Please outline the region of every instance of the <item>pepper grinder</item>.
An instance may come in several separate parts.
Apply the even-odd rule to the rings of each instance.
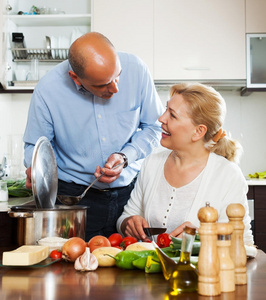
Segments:
[[[232,225],[228,223],[217,223],[217,229],[218,239],[217,241],[218,253],[220,264],[220,284],[221,292],[231,292],[235,291],[235,279],[234,264],[230,256],[231,236],[233,229]]]
[[[245,210],[243,206],[239,203],[229,204],[226,210],[227,215],[229,219],[229,223],[233,226],[233,232],[231,238],[230,255],[234,263],[235,267],[235,284],[240,285],[247,284],[247,279],[246,266],[247,260],[243,237],[244,227],[243,218],[245,214]]]
[[[215,296],[221,293],[219,277],[220,266],[217,248],[217,227],[218,213],[216,209],[209,206],[211,205],[207,202],[205,207],[201,208],[198,213],[198,218],[200,222],[199,234],[200,236],[201,244],[198,261],[198,269],[199,273],[198,282],[198,294],[206,296]]]

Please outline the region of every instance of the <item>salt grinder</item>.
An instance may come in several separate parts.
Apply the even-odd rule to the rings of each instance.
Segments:
[[[220,262],[220,284],[221,292],[231,292],[235,291],[235,281],[234,277],[235,275],[234,268],[234,264],[230,256],[231,236],[233,229],[232,225],[228,223],[217,223],[217,230],[218,238],[217,243],[219,260]]]
[[[217,227],[218,213],[216,209],[209,206],[211,205],[207,202],[205,207],[201,208],[198,213],[198,218],[200,222],[199,234],[200,236],[201,244],[198,261],[198,269],[199,273],[198,282],[198,294],[206,296],[215,296],[221,293],[219,277],[220,266],[219,261],[217,246]]]
[[[243,206],[239,203],[229,204],[226,210],[227,215],[229,219],[229,223],[233,226],[233,232],[231,238],[230,255],[234,263],[235,269],[235,285],[242,285],[247,284],[247,279],[246,266],[247,260],[243,237],[244,227],[243,218],[245,214],[245,210]]]

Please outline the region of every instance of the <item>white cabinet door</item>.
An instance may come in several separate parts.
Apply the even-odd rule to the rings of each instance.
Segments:
[[[202,80],[209,79],[213,80],[220,79],[246,79],[245,62],[245,0],[154,0],[154,20],[155,24],[154,33],[154,78],[157,80]]]
[[[246,33],[266,33],[266,19],[265,15],[266,9],[266,1],[264,0],[246,0]]]
[[[94,0],[92,7],[92,31],[100,32],[110,39],[118,51],[123,51],[136,54],[147,64],[152,74],[153,72],[153,0],[132,0],[128,1],[122,0]]]

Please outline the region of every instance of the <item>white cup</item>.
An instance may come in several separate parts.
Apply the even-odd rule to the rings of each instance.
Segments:
[[[19,69],[15,70],[15,76],[17,81],[23,81],[28,80],[28,79],[30,72],[28,70],[22,69]]]
[[[0,180],[0,202],[4,202],[8,201],[8,195],[7,182],[5,181]]]
[[[39,80],[39,60],[35,58],[31,60],[31,67],[30,76],[31,80]]]

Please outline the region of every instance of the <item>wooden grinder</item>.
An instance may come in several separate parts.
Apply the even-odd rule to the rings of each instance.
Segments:
[[[217,229],[218,239],[217,241],[218,253],[220,264],[220,284],[221,292],[231,292],[235,291],[235,277],[234,264],[230,256],[231,236],[233,229],[232,225],[228,223],[217,223]]]
[[[218,253],[217,248],[217,226],[218,214],[217,210],[210,206],[207,201],[206,207],[201,208],[198,213],[198,218],[200,222],[199,235],[200,235],[201,245],[199,254],[198,265],[199,276],[198,279],[198,294],[206,296],[215,296],[221,293],[220,287],[219,274],[220,269]]]
[[[235,284],[240,285],[247,284],[247,278],[246,267],[247,259],[246,252],[243,239],[244,227],[243,218],[245,214],[245,210],[243,206],[239,203],[229,204],[226,210],[227,215],[229,219],[229,223],[233,226],[233,232],[231,238],[230,255],[234,263],[235,267]]]

